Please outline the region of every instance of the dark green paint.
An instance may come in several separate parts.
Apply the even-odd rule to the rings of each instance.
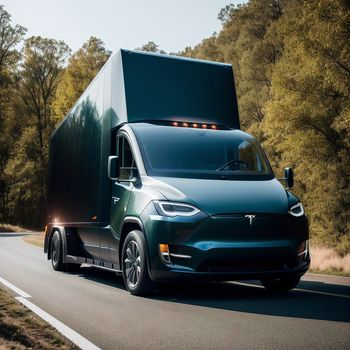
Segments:
[[[137,51],[127,51],[121,50],[125,87],[126,103],[129,122],[148,120],[183,120],[189,122],[202,122],[220,124],[239,129],[238,111],[233,78],[232,65],[181,58],[173,56],[157,55],[150,53],[141,53]]]

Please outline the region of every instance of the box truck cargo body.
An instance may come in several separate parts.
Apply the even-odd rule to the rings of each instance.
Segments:
[[[45,250],[56,271],[77,268],[84,263],[122,273],[127,287],[132,294],[143,294],[149,292],[156,282],[184,279],[229,279],[254,278],[261,279],[267,288],[285,290],[293,288],[308,268],[310,261],[308,249],[308,225],[300,201],[277,180],[261,147],[254,138],[240,130],[237,102],[231,65],[134,51],[120,50],[110,58],[53,134],[50,142],[49,215],[45,241]],[[290,188],[293,182],[291,169],[287,168],[285,178]]]

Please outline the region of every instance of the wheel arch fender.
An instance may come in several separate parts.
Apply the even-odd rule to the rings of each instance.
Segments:
[[[148,271],[150,274],[150,269],[148,244],[146,236],[144,230],[144,226],[142,220],[137,217],[130,216],[126,216],[124,219],[123,224],[120,235],[119,248],[119,257],[120,269],[122,269],[122,248],[126,237],[131,231],[136,230],[141,231],[145,243],[146,255]]]
[[[52,237],[55,231],[56,231],[60,234],[62,245],[62,249],[63,253],[62,260],[64,264],[66,262],[67,250],[67,243],[65,229],[63,226],[58,226],[56,225],[51,228],[51,229],[48,236],[47,251],[47,256],[48,260],[51,259],[51,249],[50,249]]]

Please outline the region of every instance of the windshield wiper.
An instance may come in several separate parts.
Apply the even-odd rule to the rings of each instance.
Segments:
[[[233,159],[223,165],[217,169],[216,170],[216,171],[220,171],[225,169],[228,166],[235,163],[242,164],[245,166],[245,169],[248,165],[248,163],[240,160],[238,159]],[[234,169],[230,169],[233,170],[238,170],[238,168]]]

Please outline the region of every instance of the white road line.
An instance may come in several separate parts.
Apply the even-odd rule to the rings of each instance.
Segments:
[[[337,297],[345,298],[350,299],[350,295],[339,294],[327,292],[325,292],[317,291],[304,289],[296,288],[292,290],[300,291],[304,292],[317,294],[330,296]]]
[[[329,296],[344,298],[350,299],[350,295],[339,294],[327,292],[318,291],[305,289],[299,288],[294,288],[293,291],[299,291],[309,293],[324,295]],[[263,286],[252,284],[234,281],[235,282],[229,282],[232,283],[244,286],[260,288],[264,288]]]
[[[24,298],[29,298],[32,296],[30,295],[6,280],[0,277],[0,283],[1,283],[13,291],[17,294]]]
[[[26,299],[22,297],[16,297],[17,300],[51,325],[55,328],[67,338],[79,347],[84,350],[99,350],[101,349],[75,331],[40,308]]]
[[[260,288],[264,289],[264,287],[260,285],[258,285],[246,283],[235,281],[230,281],[229,283],[240,285],[244,286],[253,287]]]
[[[7,287],[20,296],[15,298],[21,303],[36,314],[55,328],[62,334],[80,348],[84,350],[101,350],[101,349],[88,340],[72,329],[67,326],[63,323],[52,316],[25,298],[31,298],[31,295],[30,295],[6,280],[0,277],[0,283]]]

